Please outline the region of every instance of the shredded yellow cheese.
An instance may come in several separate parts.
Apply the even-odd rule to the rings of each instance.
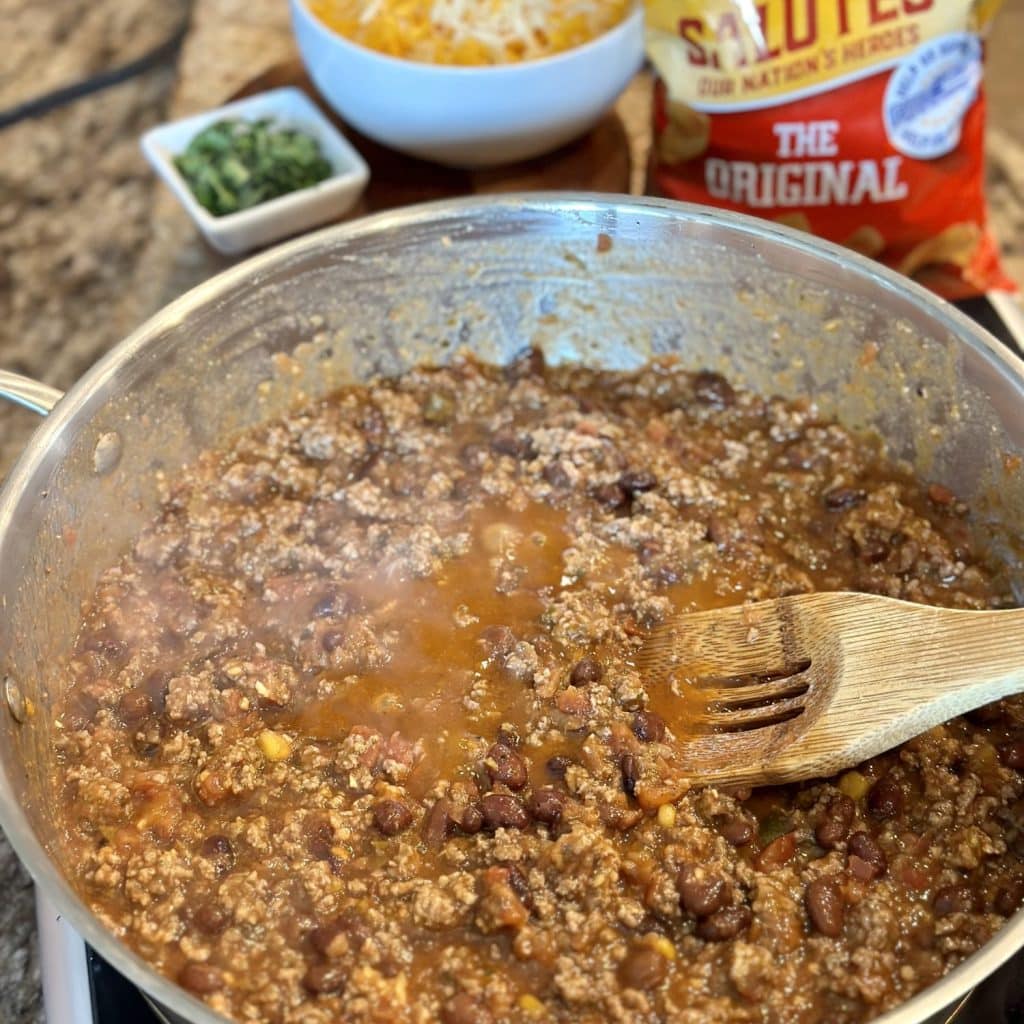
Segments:
[[[633,0],[310,0],[310,9],[325,25],[354,42],[394,57],[424,62],[453,65],[489,65],[536,59],[576,47],[599,36],[624,19]]]

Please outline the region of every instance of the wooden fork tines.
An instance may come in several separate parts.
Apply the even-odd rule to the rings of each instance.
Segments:
[[[706,612],[676,615],[664,624],[645,643],[638,662],[653,707],[670,722],[695,780],[744,784],[784,782],[829,775],[894,746],[954,716],[1024,689],[1024,610],[981,612],[936,608],[865,594],[824,593],[803,595]]]

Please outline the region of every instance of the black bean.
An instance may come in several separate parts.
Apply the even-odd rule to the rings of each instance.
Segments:
[[[316,995],[340,993],[344,988],[347,982],[347,969],[336,963],[328,961],[311,965],[303,977],[302,983],[307,990]]]
[[[916,946],[922,949],[933,949],[935,938],[935,924],[933,919],[923,917],[910,922],[904,933]]]
[[[627,753],[622,756],[620,762],[620,768],[623,790],[629,798],[635,796],[636,786],[641,777],[641,767],[639,759],[636,755]]]
[[[739,528],[735,521],[717,513],[713,513],[709,517],[706,530],[706,539],[713,543],[720,548],[728,545],[741,538],[742,528]]]
[[[530,818],[522,802],[517,798],[508,794],[489,793],[482,798],[481,808],[485,825],[490,829],[504,828],[525,829],[529,824]]]
[[[150,698],[154,714],[162,714],[164,710],[171,676],[168,672],[159,670],[150,673],[142,683],[140,687]]]
[[[997,701],[982,706],[966,713],[965,717],[972,723],[978,725],[991,725],[1002,718],[1004,714],[1004,710],[1001,701]]]
[[[891,546],[886,542],[877,538],[866,538],[855,543],[858,558],[865,563],[871,565],[878,564],[886,560],[891,553]]]
[[[597,682],[603,678],[604,670],[602,664],[592,657],[584,657],[575,664],[570,675],[570,683],[575,686],[579,686]]]
[[[178,975],[178,981],[181,986],[194,993],[201,995],[211,994],[222,988],[224,983],[223,976],[219,969],[209,964],[197,962],[189,962],[181,970]]]
[[[817,931],[826,936],[834,938],[839,936],[842,932],[844,920],[844,903],[842,890],[834,879],[823,877],[819,877],[810,882],[805,892],[805,903],[810,920]]]
[[[231,842],[226,836],[219,834],[213,834],[205,838],[199,848],[200,855],[214,863],[217,875],[223,875],[227,873],[233,868],[235,860],[234,848]]]
[[[526,460],[533,456],[532,446],[529,438],[515,435],[506,431],[495,435],[491,442],[492,449],[497,453],[509,456],[517,460]]]
[[[502,725],[499,729],[495,742],[508,748],[514,750],[519,748],[522,744],[522,740],[518,732],[514,726],[508,725]]]
[[[994,907],[997,913],[1005,917],[1010,917],[1018,910],[1024,897],[1024,881],[1017,879],[1009,879],[998,886],[994,900]]]
[[[455,500],[461,502],[471,497],[476,491],[478,485],[469,475],[459,477],[452,482],[450,493],[450,497]]]
[[[896,818],[902,813],[904,806],[904,793],[898,781],[890,774],[886,774],[875,783],[868,795],[867,802],[868,809],[873,816],[883,820]]]
[[[864,881],[868,881],[885,874],[887,867],[887,859],[883,851],[876,841],[867,832],[859,831],[851,835],[847,843],[847,850],[850,857],[856,857],[865,867],[858,866],[854,873]]]
[[[144,732],[136,732],[132,734],[130,741],[132,748],[138,756],[147,759],[153,758],[160,751],[160,740],[155,737],[152,729],[147,728]],[[157,734],[162,738],[163,730],[159,730]]]
[[[969,913],[974,911],[976,901],[972,891],[968,886],[961,885],[943,887],[934,894],[933,907],[937,916],[945,916],[955,913]]]
[[[660,742],[664,739],[666,732],[666,726],[664,720],[656,713],[641,709],[634,717],[632,723],[632,730],[635,736],[643,742]]]
[[[569,488],[571,484],[571,480],[568,473],[559,461],[555,461],[547,464],[542,471],[543,479],[556,488],[564,490]]]
[[[230,920],[230,915],[217,903],[210,901],[202,901],[195,906],[191,913],[192,922],[199,931],[209,935],[217,935],[225,929]]]
[[[735,391],[726,379],[720,374],[704,369],[693,376],[693,389],[696,400],[702,404],[718,409],[722,409],[732,406],[736,399]]]
[[[333,856],[332,850],[334,845],[334,834],[333,829],[327,822],[319,821],[307,826],[307,847],[311,855],[318,860],[331,860]]]
[[[310,941],[316,951],[326,957],[337,957],[343,955],[346,950],[359,951],[372,933],[371,927],[362,915],[354,908],[349,908],[336,917],[316,927],[310,934]],[[342,935],[346,935],[349,940],[344,946],[336,940]]]
[[[366,479],[377,466],[382,464],[382,452],[375,446],[376,442],[371,442],[368,452],[356,461],[349,471],[348,480],[353,481]]]
[[[719,827],[725,840],[735,847],[742,847],[751,843],[756,833],[755,825],[746,818],[740,815],[724,818]]]
[[[818,823],[815,830],[815,838],[818,844],[826,849],[833,849],[845,840],[855,815],[855,806],[853,800],[845,794],[838,794],[830,799],[823,812],[822,818]]]
[[[722,909],[728,900],[729,894],[727,883],[721,877],[701,867],[685,864],[678,875],[677,884],[680,896],[680,905],[682,909],[697,917],[706,917]]]
[[[640,470],[632,470],[625,473],[620,477],[618,483],[624,492],[631,497],[652,490],[657,487],[658,481],[656,476],[648,471]]]
[[[350,598],[344,593],[333,591],[318,599],[312,610],[312,617],[317,618],[333,618],[345,615],[351,604]]]
[[[501,783],[515,792],[524,788],[528,780],[528,772],[526,762],[518,753],[503,743],[494,743],[488,751],[485,766],[494,784]]]
[[[547,771],[553,778],[564,781],[568,768],[575,763],[572,758],[562,755],[556,755],[549,758],[545,765]]]
[[[646,991],[658,988],[667,977],[668,965],[666,959],[653,949],[647,946],[640,946],[630,951],[619,966],[618,978],[624,988]]]
[[[623,806],[612,802],[601,805],[600,812],[602,821],[612,828],[620,832],[626,832],[633,828],[643,820],[644,812],[639,807]]]
[[[999,746],[998,751],[1000,759],[1005,766],[1016,771],[1024,771],[1024,740],[1018,739]]]
[[[699,920],[696,929],[696,933],[702,940],[713,942],[727,941],[737,936],[748,928],[752,919],[752,913],[748,907],[741,905],[723,908],[710,916]]]
[[[427,846],[435,849],[441,847],[450,835],[453,824],[452,818],[453,806],[450,800],[441,796],[431,807],[424,819],[423,828],[423,838]]]
[[[621,510],[629,504],[629,496],[618,483],[612,483],[599,486],[593,489],[592,495],[599,504],[612,511]]]
[[[485,628],[480,634],[479,639],[490,655],[503,657],[509,654],[515,645],[516,641],[514,633],[507,625],[492,625]]]
[[[132,689],[123,694],[119,701],[118,708],[120,716],[127,727],[133,729],[137,728],[143,721],[153,713],[153,704],[152,699],[146,692],[136,689]]]
[[[372,812],[375,825],[382,834],[389,837],[397,835],[407,829],[412,822],[413,816],[412,812],[406,804],[398,800],[386,799],[375,804]]]
[[[321,647],[325,652],[330,653],[342,647],[346,639],[346,635],[344,631],[339,629],[331,629],[323,633],[321,637]]]
[[[832,510],[841,510],[855,507],[863,503],[867,497],[866,492],[860,489],[841,487],[832,489],[824,494],[823,499],[825,506]]]
[[[493,1017],[480,1001],[468,993],[460,993],[447,1001],[442,1008],[441,1013],[442,1024],[492,1024]]]
[[[459,826],[463,832],[473,835],[479,832],[483,826],[484,821],[483,814],[479,806],[470,803],[464,810],[459,821]]]
[[[535,819],[548,825],[554,827],[560,823],[565,809],[565,797],[561,791],[553,787],[540,787],[532,792],[527,802],[527,809]]]

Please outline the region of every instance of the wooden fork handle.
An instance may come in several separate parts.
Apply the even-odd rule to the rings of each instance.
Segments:
[[[835,655],[842,660],[841,679],[827,712],[772,763],[770,775],[779,781],[833,773],[888,750],[951,718],[1001,698],[1024,691],[1024,609],[993,612],[950,610],[900,602],[889,604],[884,615],[866,615],[855,604],[842,601],[840,595],[826,616],[835,632]]]

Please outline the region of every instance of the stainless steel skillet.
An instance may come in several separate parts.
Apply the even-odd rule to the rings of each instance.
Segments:
[[[461,347],[501,362],[535,342],[552,358],[631,368],[658,354],[678,352],[685,366],[714,368],[762,392],[812,396],[849,427],[879,432],[892,455],[909,460],[922,476],[951,487],[977,510],[975,529],[1003,562],[1023,601],[1024,575],[1016,540],[1024,536],[1024,366],[968,319],[924,291],[854,254],[760,221],[657,200],[559,195],[469,199],[416,207],[329,229],[258,256],[199,287],[150,320],[96,365],[64,396],[3,374],[0,389],[42,412],[53,406],[0,493],[0,669],[8,708],[0,708],[0,824],[50,901],[99,952],[180,1021],[212,1024],[218,1017],[122,947],[69,888],[61,871],[51,788],[50,712],[61,686],[59,659],[75,632],[80,601],[155,508],[156,480],[250,425],[346,382],[428,361],[443,362]],[[944,1020],[964,994],[1024,944],[1024,918],[1019,913],[986,947],[937,984],[882,1018],[888,1024]]]

